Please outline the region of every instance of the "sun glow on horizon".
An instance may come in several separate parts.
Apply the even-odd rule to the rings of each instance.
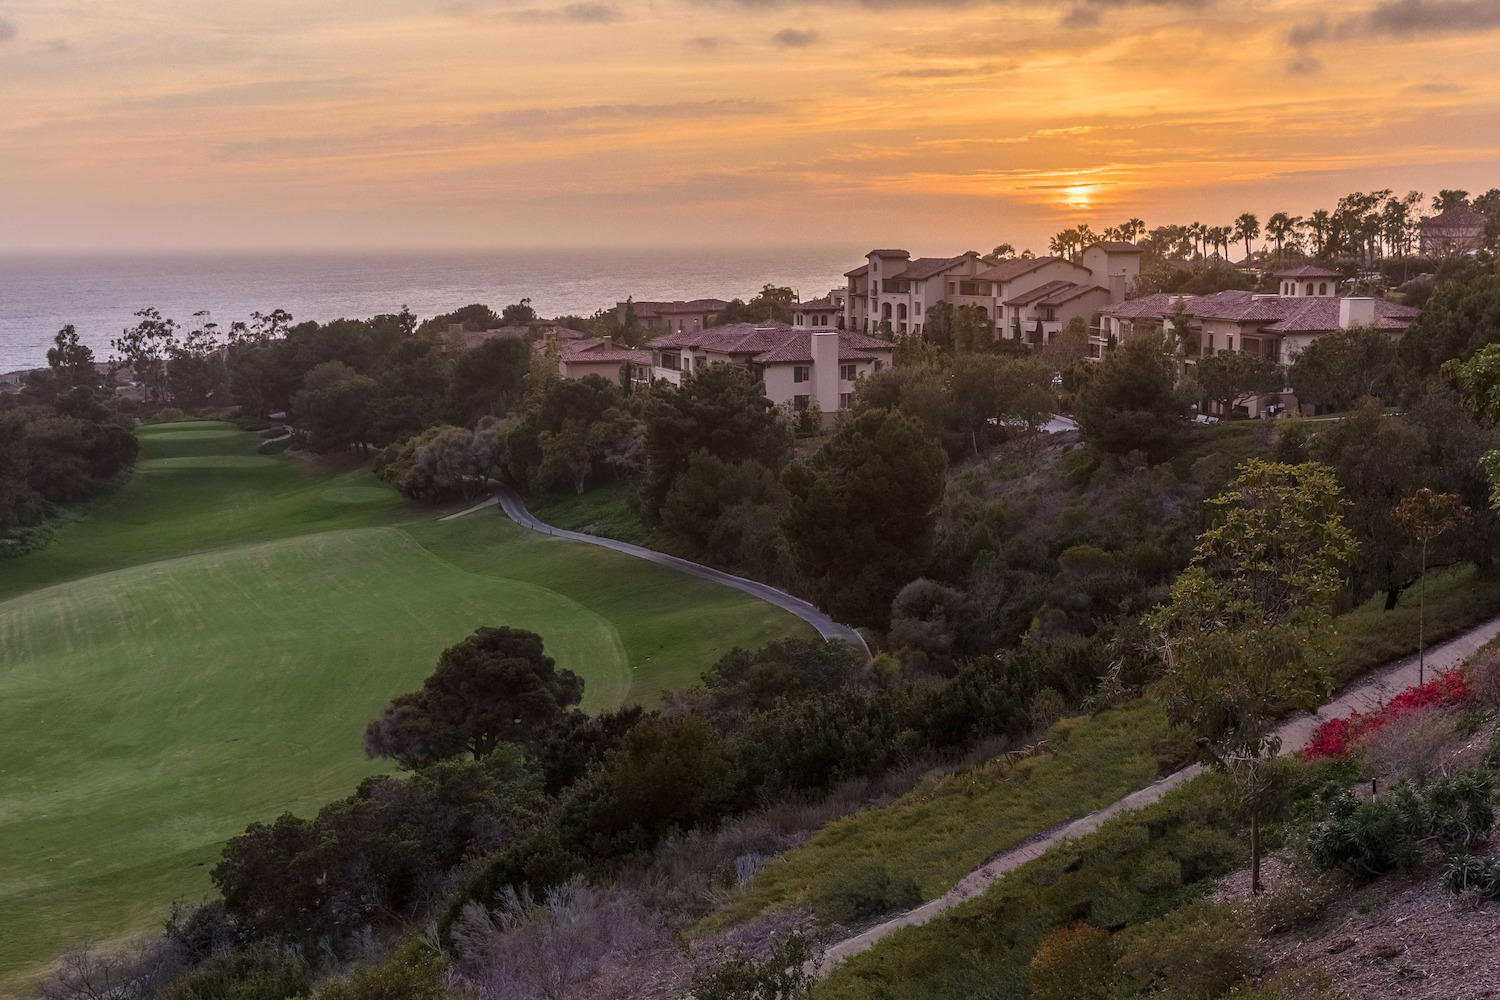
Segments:
[[[1080,184],[1063,188],[1062,193],[1064,206],[1074,210],[1088,210],[1094,207],[1094,203],[1098,190],[1098,186],[1093,184]]]

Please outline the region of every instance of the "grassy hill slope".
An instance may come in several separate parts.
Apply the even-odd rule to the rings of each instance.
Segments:
[[[538,631],[559,664],[585,677],[587,709],[654,700],[663,690],[693,679],[729,647],[813,632],[809,625],[746,595],[603,550],[526,533],[493,511],[439,524],[431,511],[412,510],[364,470],[322,471],[292,457],[257,455],[257,438],[222,424],[178,424],[144,429],[142,464],[127,484],[60,531],[51,547],[0,565],[0,853],[0,991],[40,971],[60,949],[88,937],[108,940],[150,924],[175,896],[194,898],[210,890],[207,875],[224,840],[252,821],[311,811],[381,769],[360,753],[361,730],[390,696],[418,685],[443,649],[481,625],[514,625]]]

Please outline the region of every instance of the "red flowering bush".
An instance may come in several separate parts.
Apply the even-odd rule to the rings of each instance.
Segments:
[[[1398,694],[1379,710],[1368,715],[1355,711],[1347,717],[1329,720],[1318,727],[1302,752],[1304,760],[1322,757],[1343,758],[1362,739],[1394,721],[1408,717],[1419,710],[1431,707],[1457,705],[1469,699],[1470,691],[1466,676],[1461,670],[1455,669],[1437,675],[1430,682],[1409,687]]]

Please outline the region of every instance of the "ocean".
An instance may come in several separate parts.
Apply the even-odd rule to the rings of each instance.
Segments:
[[[297,321],[363,318],[408,307],[422,319],[480,301],[497,310],[528,296],[539,315],[589,314],[625,299],[748,298],[766,283],[793,287],[804,298],[815,298],[844,283],[842,274],[862,262],[860,247],[768,247],[727,249],[465,250],[81,252],[0,253],[0,372],[45,366],[45,354],[59,328],[71,323],[100,360],[108,358],[110,341],[134,323],[133,313],[148,306],[186,326],[203,309],[223,328],[256,312],[286,309]]]

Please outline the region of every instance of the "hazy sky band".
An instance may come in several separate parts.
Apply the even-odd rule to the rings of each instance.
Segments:
[[[231,6],[176,0],[0,2],[0,246],[532,245],[757,244],[778,240],[912,243],[913,252],[982,249],[1002,240],[1042,250],[1047,234],[1078,221],[1229,221],[1241,211],[1304,213],[1354,189],[1500,186],[1499,0],[1406,0],[1324,6],[1248,0],[967,0],[664,0],[650,4],[243,0]]]

